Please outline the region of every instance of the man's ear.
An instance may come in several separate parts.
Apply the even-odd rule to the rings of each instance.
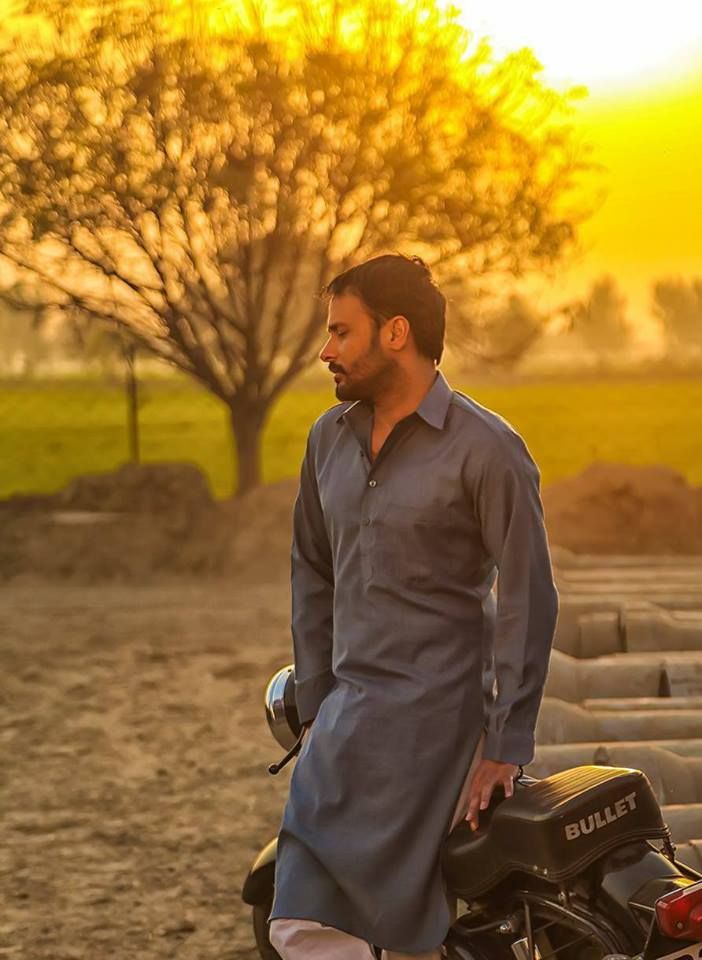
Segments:
[[[397,315],[389,319],[389,346],[393,349],[401,349],[406,345],[410,331],[410,326],[406,317],[402,315]]]

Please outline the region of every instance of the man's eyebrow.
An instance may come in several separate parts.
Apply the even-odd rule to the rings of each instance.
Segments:
[[[339,328],[346,325],[342,321],[338,321],[327,325],[328,332],[333,333],[338,332]]]

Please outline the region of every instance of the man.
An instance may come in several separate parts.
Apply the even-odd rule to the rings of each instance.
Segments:
[[[510,795],[518,766],[533,759],[535,724],[546,675],[558,607],[539,493],[540,474],[519,434],[498,415],[452,389],[436,368],[443,351],[445,300],[421,258],[389,255],[372,259],[336,277],[328,286],[328,339],[319,355],[334,376],[339,404],[320,416],[310,431],[294,513],[292,559],[292,625],[298,710],[307,729],[292,777],[278,840],[274,901],[269,920],[271,943],[285,960],[372,960],[374,943],[388,960],[410,957],[437,960],[451,917],[439,863],[440,846],[458,816],[466,816],[474,830],[496,787]],[[492,654],[496,679],[487,696],[483,688],[483,660]]]

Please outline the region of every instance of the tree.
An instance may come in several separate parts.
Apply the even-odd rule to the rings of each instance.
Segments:
[[[103,373],[113,375],[119,373],[123,379],[125,391],[127,437],[130,463],[140,462],[140,433],[139,412],[142,399],[137,375],[138,341],[129,329],[118,323],[105,322],[97,324],[90,315],[79,309],[64,309],[60,311],[64,341],[73,346],[87,363],[98,363]]]
[[[697,353],[702,347],[702,279],[694,279],[687,282],[680,278],[676,279],[669,278],[657,281],[653,288],[653,312],[661,321],[669,352],[675,351],[679,352],[691,349]]]
[[[315,357],[323,335],[322,287],[334,274],[376,253],[399,249],[424,255],[440,281],[538,269],[564,255],[584,214],[571,198],[577,178],[587,165],[567,117],[570,97],[556,95],[538,82],[539,63],[525,50],[494,63],[488,46],[478,43],[432,0],[291,1],[273,16],[273,6],[240,5],[239,16],[214,22],[191,1],[185,18],[151,3],[80,8],[63,0],[44,0],[40,9],[61,27],[51,48],[0,50],[1,255],[21,273],[37,275],[52,288],[57,301],[125,326],[144,347],[198,379],[227,405],[238,458],[238,492],[244,492],[260,482],[260,436],[273,402]]]
[[[461,353],[466,351],[483,366],[512,371],[533,345],[542,336],[549,317],[540,313],[523,295],[513,293],[506,298],[486,306],[479,306],[479,299],[462,303],[456,308],[460,319],[453,341]]]
[[[0,375],[18,375],[28,378],[34,374],[36,366],[46,359],[49,352],[48,345],[42,334],[39,318],[40,310],[29,306],[26,301],[21,300],[13,305],[10,297],[6,296],[0,306]]]
[[[107,320],[101,320],[79,308],[71,307],[58,307],[53,309],[50,322],[58,334],[57,338],[64,356],[74,356],[78,354],[87,368],[97,368],[101,375],[108,378],[114,378],[124,375],[125,369],[130,363],[138,347],[138,343],[127,328],[120,324]]]
[[[561,310],[570,321],[571,329],[579,333],[586,345],[604,361],[614,355],[622,353],[631,342],[631,327],[627,319],[626,298],[619,293],[616,280],[607,274],[593,283],[589,294],[585,300],[567,305]]]

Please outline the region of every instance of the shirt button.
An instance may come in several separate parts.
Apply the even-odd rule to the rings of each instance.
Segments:
[[[375,479],[371,479],[368,483],[368,486],[373,488],[377,485],[377,481]]]

